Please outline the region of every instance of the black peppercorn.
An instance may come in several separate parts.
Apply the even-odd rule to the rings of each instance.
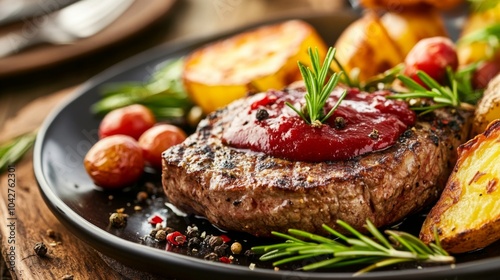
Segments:
[[[218,246],[215,246],[214,250],[214,254],[215,253],[219,256],[223,256],[227,255],[227,253],[229,246],[226,244],[222,244]]]
[[[212,252],[213,253],[210,253],[204,256],[204,259],[210,261],[217,261],[218,259],[218,258],[217,254],[216,254]]]
[[[224,243],[223,242],[223,241],[221,237],[219,236],[211,236],[208,242],[209,246],[213,248],[216,246],[218,246]]]
[[[261,121],[267,119],[269,116],[269,112],[268,114],[267,110],[263,109],[259,109],[258,111],[257,109],[256,116],[257,120]]]
[[[188,240],[188,247],[191,248],[199,248],[201,243],[202,243],[201,239],[198,237],[193,237]]]
[[[344,118],[342,117],[336,117],[334,123],[336,129],[341,129],[345,128],[346,124],[346,122]]]
[[[43,257],[45,256],[47,252],[47,248],[46,246],[43,242],[39,242],[35,244],[34,249],[35,252],[38,256]]]

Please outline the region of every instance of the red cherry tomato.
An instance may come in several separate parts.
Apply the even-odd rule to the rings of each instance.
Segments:
[[[162,164],[162,160],[161,156],[164,151],[172,146],[173,146],[182,142],[186,139],[186,134],[179,128],[173,125],[167,124],[161,124],[154,126],[143,133],[139,139],[139,145],[143,150],[145,160],[152,166],[157,169],[161,169]]]
[[[490,80],[494,78],[499,72],[500,74],[500,65],[493,61],[487,61],[479,65],[479,66],[474,73],[472,80],[473,87],[477,89],[485,89],[487,86]]]
[[[456,71],[458,64],[458,58],[454,44],[449,38],[443,37],[432,37],[430,38],[422,39],[411,49],[405,59],[405,74],[413,79],[420,84],[425,85],[418,77],[416,73],[420,70],[426,73],[438,82],[444,82],[446,75],[446,69],[448,65],[454,71]]]
[[[100,140],[89,150],[84,159],[84,165],[87,172],[95,184],[103,188],[114,189],[122,188],[130,185],[134,183],[140,178],[143,173],[144,164],[143,153],[136,140],[127,135],[113,135]]]
[[[153,126],[157,122],[151,110],[142,105],[135,104],[121,108],[116,109],[106,114],[99,126],[99,134],[100,138],[104,138],[113,135],[121,134],[130,136],[137,140],[145,131]]]

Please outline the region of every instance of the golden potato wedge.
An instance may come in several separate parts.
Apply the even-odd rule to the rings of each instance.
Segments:
[[[500,62],[500,53],[496,53],[493,47],[485,42],[475,42],[471,43],[457,44],[457,53],[460,65],[465,65],[483,60],[496,60]],[[492,24],[499,23],[500,21],[500,2],[493,7],[483,11],[473,12],[469,15],[464,25],[459,39],[475,31],[483,28]]]
[[[301,78],[300,72],[297,66],[297,60],[309,65],[307,49],[317,47],[322,60],[326,54],[326,45],[313,28],[307,23],[297,20],[291,20],[279,24],[261,27],[197,49],[186,58],[185,66],[183,72],[183,81],[187,91],[194,102],[202,108],[204,112],[208,113],[246,95],[250,91],[264,91],[271,88],[280,89]]]
[[[484,92],[483,96],[477,104],[474,114],[473,122],[472,126],[471,135],[474,136],[484,131],[489,123],[496,119],[500,119],[500,75],[498,75],[490,81],[487,88]]]
[[[439,13],[436,9],[429,8],[424,10],[418,9],[405,10],[400,12],[387,12],[382,16],[381,21],[390,37],[396,44],[403,56],[406,56],[416,43],[425,38],[440,36],[448,37],[445,27],[444,22]]]
[[[461,253],[483,248],[500,239],[500,164],[498,164],[500,157],[500,120],[496,120],[489,125],[484,133],[478,135],[458,148],[458,159],[454,169],[438,202],[431,210],[423,224],[420,234],[420,238],[427,243],[434,241],[434,227],[436,229],[443,248],[451,253]]]
[[[369,12],[361,18],[357,20],[347,27],[335,43],[335,47],[337,51],[336,57],[348,73],[352,74],[353,71],[359,70],[359,81],[365,81],[369,78],[385,71],[403,61],[404,55],[391,38],[380,19],[375,13]]]
[[[397,0],[361,0],[360,2],[364,7],[371,8],[382,8],[388,10],[409,10],[417,6],[423,6],[421,5],[430,6],[428,5],[441,9],[450,9],[455,7],[464,2],[464,0],[403,0],[405,1]]]

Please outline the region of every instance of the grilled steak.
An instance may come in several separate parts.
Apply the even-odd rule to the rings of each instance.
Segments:
[[[294,161],[273,157],[262,153],[232,148],[222,143],[222,134],[239,110],[247,110],[256,97],[252,96],[232,103],[227,107],[213,113],[200,122],[196,132],[179,145],[172,147],[163,154],[163,182],[164,190],[170,202],[186,212],[204,216],[212,223],[225,229],[246,232],[258,236],[269,236],[272,230],[286,232],[290,227],[324,235],[321,224],[327,224],[339,230],[335,220],[340,219],[360,230],[368,218],[378,227],[393,224],[409,214],[416,212],[437,199],[443,188],[456,159],[456,147],[466,139],[469,123],[469,114],[456,110],[439,110],[419,118],[414,126],[403,133],[395,144],[384,150],[370,153],[343,161],[310,162]]]

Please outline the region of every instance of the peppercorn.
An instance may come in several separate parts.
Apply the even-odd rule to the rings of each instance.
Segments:
[[[38,256],[43,257],[45,256],[47,252],[47,248],[46,246],[43,242],[39,242],[35,244],[34,249],[35,252]]]
[[[249,249],[250,250],[246,250],[244,254],[245,256],[251,258],[251,259],[255,256],[255,252],[253,250]]]
[[[160,231],[159,229],[155,235],[155,237],[158,241],[162,242],[166,240],[167,233],[166,232],[164,229],[160,229]]]
[[[212,252],[213,253],[210,253],[204,256],[204,259],[210,261],[216,261],[220,258],[216,255],[218,254],[216,254]]]
[[[227,250],[229,246],[226,244],[222,244],[218,246],[215,246],[214,250],[214,254],[215,253],[219,256],[225,256],[227,254]]]
[[[116,228],[120,228],[124,227],[127,223],[127,221],[128,215],[121,212],[116,212],[118,213],[113,213],[109,218],[111,225],[112,226]]]
[[[189,226],[187,227],[186,236],[191,238],[192,237],[199,237],[200,233],[199,234],[199,230],[197,226],[193,225],[194,226]]]
[[[224,243],[223,242],[223,241],[221,237],[219,236],[211,236],[208,242],[209,246],[213,248],[216,246],[218,246]]]
[[[374,129],[373,129],[371,133],[368,135],[370,138],[375,140],[379,138],[379,134],[378,130]]]
[[[179,232],[177,231],[170,233],[166,236],[167,241],[171,244],[177,246],[183,245],[185,243],[186,239],[186,237]]]
[[[193,237],[188,240],[188,247],[191,248],[199,248],[201,243],[202,243],[201,239],[198,237]]]
[[[148,197],[148,193],[144,191],[140,191],[139,193],[138,191],[137,197],[137,201],[140,203],[142,203],[146,201]]]
[[[257,120],[260,121],[267,119],[269,116],[269,112],[268,114],[267,110],[263,109],[259,109],[258,111],[257,109],[256,116]]]
[[[339,116],[340,117],[336,117],[334,123],[336,129],[341,129],[345,128],[346,124],[346,122],[344,118]]]
[[[237,242],[235,242],[231,245],[230,249],[233,254],[240,254],[242,250],[242,246],[241,243]]]

